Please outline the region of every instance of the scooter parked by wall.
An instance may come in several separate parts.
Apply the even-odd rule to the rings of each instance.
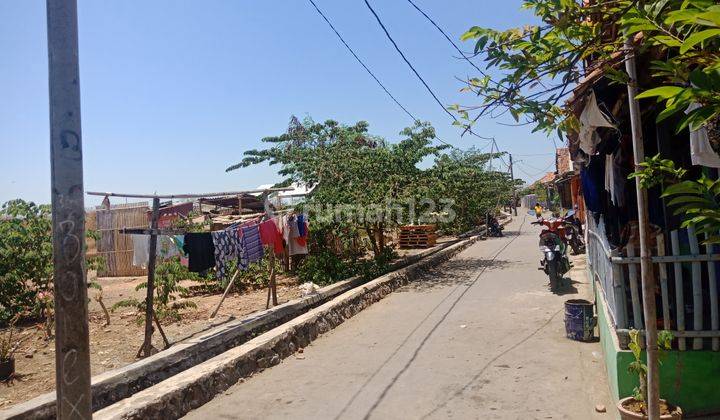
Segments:
[[[571,248],[574,255],[577,255],[585,253],[585,244],[583,238],[583,233],[582,224],[578,218],[574,216],[576,214],[574,210],[570,210],[563,216],[566,238],[567,236],[567,241]]]
[[[567,240],[565,234],[565,219],[560,217],[554,217],[550,219],[545,219],[541,217],[536,221],[530,223],[546,227],[540,233],[539,246],[544,258],[540,262],[541,266],[537,269],[544,271],[549,277],[551,291],[556,292],[562,287],[563,279],[563,275],[570,270],[570,263],[567,254]],[[528,213],[534,216],[534,211]]]

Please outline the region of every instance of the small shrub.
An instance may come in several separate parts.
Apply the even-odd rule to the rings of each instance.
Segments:
[[[630,342],[628,346],[632,353],[635,360],[628,365],[628,372],[637,374],[639,379],[639,386],[634,388],[633,398],[642,404],[641,409],[643,414],[647,414],[647,408],[646,404],[647,398],[647,381],[648,367],[642,358],[641,338],[638,330],[633,329],[629,330]],[[669,331],[663,330],[658,331],[658,347],[660,352],[671,349],[672,335]],[[663,352],[658,355],[662,356]]]
[[[180,310],[190,308],[195,308],[196,304],[190,300],[177,301],[178,296],[188,295],[189,290],[180,285],[180,281],[188,279],[197,280],[196,274],[189,272],[187,268],[181,264],[178,256],[159,263],[155,270],[155,294],[153,302],[155,313],[159,321],[168,320],[176,321],[181,319]],[[124,307],[130,307],[136,309],[138,315],[137,320],[138,324],[143,324],[146,304],[144,299],[141,300],[134,298],[124,300],[120,301],[113,305],[112,311]],[[147,288],[147,283],[143,282],[136,286],[136,290],[142,290]]]
[[[298,276],[302,282],[312,282],[319,285],[327,285],[351,277],[355,275],[359,275],[366,279],[370,279],[375,278],[388,272],[391,262],[399,256],[391,247],[386,247],[375,257],[371,259],[343,259],[327,250],[314,255],[308,255],[303,261],[298,270]]]
[[[0,210],[0,325],[7,324],[16,314],[20,313],[26,308],[30,308],[30,316],[38,316],[43,309],[36,298],[39,294],[50,291],[53,279],[51,230],[52,226],[50,206],[37,204],[17,199],[5,203]]]
[[[353,275],[352,266],[333,253],[328,251],[322,251],[318,253],[306,256],[298,269],[298,276],[302,283],[311,282],[320,285],[325,285],[333,283]]]

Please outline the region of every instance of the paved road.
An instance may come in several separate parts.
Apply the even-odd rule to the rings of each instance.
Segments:
[[[504,419],[557,418],[575,419],[612,418],[615,414],[596,414],[595,404],[604,404],[612,413],[599,345],[573,342],[564,338],[562,304],[566,299],[591,294],[582,273],[582,257],[575,269],[574,282],[563,297],[549,292],[545,275],[536,269],[540,254],[537,247],[538,227],[529,225],[522,215],[506,228],[507,237],[479,242],[411,284],[390,295],[315,341],[302,353],[233,387],[209,403],[187,415],[192,419],[227,418],[260,419],[446,419],[500,418]]]

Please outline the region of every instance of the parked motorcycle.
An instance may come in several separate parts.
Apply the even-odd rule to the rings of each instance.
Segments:
[[[563,216],[566,238],[567,236],[567,241],[571,248],[574,255],[578,255],[585,252],[585,244],[583,238],[582,222],[575,216],[575,210],[570,210]]]
[[[563,275],[570,270],[570,263],[567,254],[567,240],[565,234],[565,228],[566,222],[564,218],[556,217],[549,219],[540,218],[530,224],[536,224],[546,227],[541,231],[539,245],[540,249],[543,253],[544,257],[540,262],[541,266],[538,270],[542,270],[549,276],[551,290],[556,291],[561,287],[562,283]]]
[[[502,232],[503,228],[495,217],[491,215],[488,215],[487,220],[487,230],[488,236],[493,237],[502,237],[504,236]]]

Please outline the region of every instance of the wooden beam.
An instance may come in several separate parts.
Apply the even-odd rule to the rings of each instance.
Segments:
[[[692,254],[680,255],[666,255],[652,256],[652,263],[669,263],[692,262],[701,262],[720,261],[720,254],[708,254],[690,253]],[[616,264],[640,264],[640,257],[611,257],[611,261]]]
[[[154,287],[155,271],[157,256],[157,234],[151,233],[149,239],[148,274],[147,280],[146,297],[145,332],[143,346],[144,357],[151,356],[153,328],[154,306]],[[160,203],[159,198],[153,198],[153,207],[151,219],[151,230],[157,230],[158,224]]]
[[[125,193],[103,192],[87,192],[88,195],[101,196],[110,196],[130,198],[147,198],[151,199],[155,198],[164,199],[191,199],[209,197],[213,197],[236,196],[242,194],[262,193],[276,191],[288,191],[293,190],[293,188],[286,187],[282,188],[274,188],[227,192],[214,192],[198,194],[172,194],[168,195],[148,194],[135,194]]]

